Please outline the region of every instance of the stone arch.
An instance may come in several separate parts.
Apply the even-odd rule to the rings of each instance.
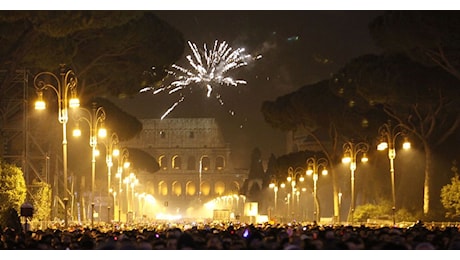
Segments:
[[[164,155],[160,155],[158,159],[159,164],[160,168],[161,169],[166,170],[168,169],[168,165],[166,156]]]
[[[190,196],[194,196],[197,192],[197,190],[195,182],[191,181],[190,181],[186,183],[186,195]]]
[[[179,155],[174,155],[172,158],[172,167],[173,169],[177,169],[177,170],[181,169],[181,163],[182,165],[181,158]]]
[[[162,181],[161,180],[158,184],[158,189],[159,195],[163,196],[167,196],[168,194],[168,187],[166,182]]]
[[[216,166],[216,170],[223,170],[225,167],[225,158],[222,156],[218,156],[217,155],[215,164]]]
[[[229,191],[234,194],[239,194],[240,190],[240,184],[236,181],[232,181],[234,182],[231,182],[228,188]]]
[[[174,182],[173,182],[171,186],[172,194],[173,195],[177,196],[181,196],[182,194],[182,187],[180,182],[176,181]]]
[[[225,183],[221,181],[216,181],[214,184],[214,193],[218,196],[222,196],[224,194],[225,190]]]
[[[201,194],[205,196],[206,196],[210,195],[211,191],[211,184],[209,182],[205,181],[204,180],[201,184]]]
[[[207,155],[203,155],[200,160],[201,166],[201,170],[203,171],[207,171],[209,170],[211,166],[210,159]]]

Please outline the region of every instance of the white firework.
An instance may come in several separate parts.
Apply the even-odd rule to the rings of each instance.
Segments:
[[[175,80],[168,85],[157,88],[149,87],[144,88],[139,92],[152,91],[156,94],[167,90],[169,95],[183,90],[186,88],[191,88],[195,86],[200,87],[206,87],[206,96],[210,98],[214,90],[212,85],[216,85],[236,86],[240,84],[246,84],[246,80],[234,79],[226,74],[231,71],[246,65],[252,59],[251,55],[244,54],[245,48],[240,48],[233,50],[225,41],[219,44],[216,40],[212,49],[208,49],[205,43],[203,52],[200,52],[195,44],[189,41],[188,44],[193,54],[185,56],[192,68],[188,69],[175,64],[171,65],[174,70],[167,70],[167,73],[174,76]],[[186,98],[181,91],[180,98],[162,115],[161,120],[165,117],[181,102]],[[223,105],[223,101],[220,94],[216,92],[215,96],[221,105]],[[254,59],[260,59],[260,55]]]

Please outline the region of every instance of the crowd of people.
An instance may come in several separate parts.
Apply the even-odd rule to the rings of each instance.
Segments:
[[[109,226],[93,228],[75,226],[67,228],[48,228],[40,230],[17,231],[11,228],[5,228],[1,230],[0,248],[8,250],[349,250],[441,250],[460,249],[460,226],[435,227],[418,223],[406,228],[386,226],[382,227],[353,226],[349,225],[325,226],[313,224],[285,224],[270,225],[236,224],[228,223],[213,225],[189,225],[185,226],[175,225],[163,225],[127,228]]]

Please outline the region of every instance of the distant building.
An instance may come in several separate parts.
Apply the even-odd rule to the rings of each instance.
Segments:
[[[136,137],[122,144],[126,147],[141,149],[154,157],[160,165],[160,170],[154,173],[144,172],[136,173],[142,186],[137,189],[151,194],[162,207],[163,211],[172,214],[186,215],[190,208],[197,207],[197,202],[205,203],[218,197],[227,196],[238,196],[248,173],[248,169],[235,169],[232,164],[230,145],[224,139],[216,120],[212,118],[168,118],[164,119],[141,119],[144,128]],[[233,205],[234,211],[239,211]],[[229,207],[229,204],[224,207]]]

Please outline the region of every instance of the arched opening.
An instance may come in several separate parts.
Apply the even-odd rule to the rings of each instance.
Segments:
[[[224,182],[220,181],[218,181],[214,183],[214,193],[218,196],[222,196],[224,194],[225,190],[225,186]]]
[[[210,160],[208,156],[202,156],[201,161],[201,170],[204,171],[208,171],[210,168]]]
[[[216,170],[223,170],[225,166],[225,161],[223,156],[218,156],[216,159]]]
[[[182,194],[182,188],[180,183],[176,181],[172,185],[172,193],[176,196],[181,196]]]
[[[168,188],[166,182],[162,181],[160,182],[159,182],[158,186],[159,194],[162,196],[167,196],[168,194]]]
[[[160,155],[158,160],[160,168],[160,169],[167,170],[168,166],[167,168],[167,159],[165,155],[161,155],[161,157]]]
[[[181,159],[178,155],[174,155],[176,156],[173,156],[172,161],[172,165],[173,169],[181,169]]]

